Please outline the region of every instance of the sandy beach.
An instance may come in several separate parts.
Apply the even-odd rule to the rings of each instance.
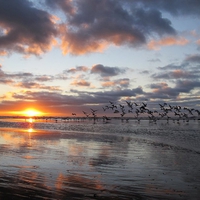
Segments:
[[[126,123],[120,125],[122,132],[107,131],[96,131],[105,126],[107,130],[117,128],[115,124],[90,124],[91,131],[84,132],[86,125],[77,122],[61,125],[73,130],[68,131],[64,130],[54,130],[36,129],[25,124],[25,128],[3,127],[0,128],[0,199],[106,199],[133,199],[137,200],[144,199],[183,199],[198,200],[200,196],[199,190],[200,184],[200,146],[199,148],[200,137],[198,131],[199,123],[195,122],[191,125],[184,126],[169,124],[165,126],[161,125],[136,124]],[[54,124],[56,126],[60,128],[61,124]],[[82,126],[83,131],[80,130]],[[168,126],[168,132],[166,126]]]

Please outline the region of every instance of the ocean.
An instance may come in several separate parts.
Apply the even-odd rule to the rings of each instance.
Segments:
[[[187,121],[159,120],[155,123],[148,120],[136,120],[122,121],[118,119],[111,119],[107,123],[102,120],[95,121],[91,120],[69,120],[63,121],[47,120],[36,120],[30,121],[21,119],[17,120],[9,119],[0,119],[0,200],[9,199],[41,199],[49,200],[57,199],[61,200],[66,199],[120,199],[149,200],[161,199],[164,200],[200,200],[200,120],[194,120]]]

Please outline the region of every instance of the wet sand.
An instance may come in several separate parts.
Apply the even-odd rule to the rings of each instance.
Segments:
[[[183,147],[156,141],[153,137],[148,139],[143,137],[119,134],[95,133],[72,131],[45,130],[10,128],[0,128],[0,200],[9,199],[133,199],[137,200],[150,199],[183,199],[198,200],[200,197],[200,149]]]

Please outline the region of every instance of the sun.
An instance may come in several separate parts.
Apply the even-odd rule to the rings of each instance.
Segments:
[[[35,109],[30,108],[32,109],[28,109],[24,111],[22,111],[23,115],[31,117],[35,116],[39,116],[42,115],[42,112],[39,111]]]

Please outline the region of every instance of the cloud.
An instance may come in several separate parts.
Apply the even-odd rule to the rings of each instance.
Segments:
[[[181,38],[170,37],[166,37],[164,38],[163,38],[159,40],[155,41],[157,40],[151,40],[147,45],[149,49],[156,50],[160,49],[161,46],[166,46],[179,45],[183,46],[187,44],[188,44],[189,41],[186,39],[181,37]]]
[[[160,82],[162,83],[158,83],[152,84],[151,83],[150,88],[153,89],[152,92],[147,95],[147,98],[150,99],[170,99],[177,98],[180,92],[173,88],[168,86],[168,84],[164,82]]]
[[[192,55],[188,56],[185,60],[187,62],[196,63],[200,63],[200,55]]]
[[[147,75],[151,73],[150,72],[149,70],[144,70],[139,73],[142,74],[146,75],[147,73]]]
[[[17,52],[27,56],[32,55],[40,55],[50,50],[55,46],[61,48],[64,54],[70,54],[79,55],[94,52],[100,52],[111,45],[120,46],[126,46],[132,48],[143,47],[146,45],[151,49],[156,49],[161,46],[172,45],[184,45],[188,43],[187,39],[177,37],[177,33],[169,19],[162,16],[163,11],[170,13],[170,15],[193,15],[199,16],[198,9],[199,4],[198,0],[193,0],[189,2],[185,0],[181,1],[175,0],[169,3],[163,0],[151,0],[147,1],[143,0],[139,1],[121,0],[117,1],[109,0],[100,0],[96,1],[86,0],[56,0],[58,1],[48,0],[42,1],[42,6],[37,2],[25,0],[14,1],[10,0],[5,1],[1,0],[0,3],[0,55],[7,55],[13,52]],[[58,18],[58,12],[61,17]],[[153,38],[157,38],[156,42]]]
[[[77,66],[77,67],[69,69],[70,70],[65,70],[64,73],[73,73],[82,72],[86,72],[90,69],[88,67],[84,66]]]
[[[176,89],[177,89],[181,92],[188,93],[192,90],[196,88],[200,88],[200,81],[198,80],[194,81],[196,80],[192,81],[194,80],[178,80],[176,84],[175,90]]]
[[[159,59],[151,59],[147,61],[151,62],[161,62],[161,60]]]
[[[46,86],[43,84],[37,83],[40,82],[45,82],[54,80],[54,78],[53,76],[43,75],[35,75],[31,73],[24,72],[14,73],[5,73],[0,67],[0,84],[4,84],[16,87],[19,87],[29,89],[41,89],[61,91],[60,87],[56,86]]]
[[[138,28],[142,28],[143,32],[147,34],[151,34],[152,32],[156,33],[161,36],[167,34],[174,35],[177,33],[171,25],[171,21],[168,19],[162,17],[162,13],[154,8],[152,9],[148,9],[136,7],[136,8],[133,9],[133,13],[131,14],[135,13],[135,16],[133,16],[137,19],[134,21]]]
[[[91,85],[90,82],[89,82],[85,80],[75,80],[70,84],[73,85],[78,86],[89,87]]]
[[[1,50],[0,48],[0,56],[4,56],[8,55],[8,52],[4,50]]]
[[[175,79],[173,80],[180,79],[196,79],[200,78],[200,71],[185,71],[178,69],[179,70],[174,70],[169,72],[159,73],[151,75],[152,78],[155,79]]]
[[[177,65],[173,63],[169,64],[163,67],[158,67],[157,69],[165,71],[168,70],[174,70],[183,69],[187,67],[189,65],[186,63],[182,63],[181,65]]]
[[[57,31],[51,19],[51,15],[46,11],[37,9],[34,4],[29,1],[25,0],[21,0],[15,1],[9,0],[5,1],[1,0],[0,3],[0,27],[4,29],[4,34],[0,36],[0,51],[4,54],[6,54],[14,51],[20,53],[27,55],[33,54],[35,55],[39,55],[51,49],[54,44],[55,46],[55,41],[54,37],[57,35]]]
[[[71,2],[70,6],[70,1],[66,1],[66,5],[62,8],[59,0],[58,3],[53,2],[63,10],[69,20],[68,20],[67,24],[62,24],[60,27],[60,32],[62,36],[62,49],[64,53],[81,54],[103,50],[110,45],[136,47],[145,44],[148,37],[155,34],[160,36],[168,34],[173,36],[176,32],[172,26],[170,20],[163,18],[160,11],[153,9],[147,9],[141,8],[137,2],[120,1],[102,0],[94,2],[87,0],[76,0]]]
[[[197,46],[198,44],[197,50],[200,50],[200,39],[196,41]]]
[[[40,84],[35,82],[27,81],[22,81],[24,82],[19,82],[11,85],[14,85],[12,86],[18,87],[30,89],[35,89],[40,90],[38,89],[43,89],[51,91],[51,90],[54,91],[61,91],[60,87],[58,86],[45,86],[44,84]]]
[[[10,79],[1,79],[0,82],[0,84],[3,84],[10,85],[14,83],[14,81]]]
[[[199,45],[200,45],[200,39],[195,42]]]
[[[130,79],[126,78],[122,78],[124,79],[119,79],[111,81],[107,80],[109,81],[105,81],[100,84],[104,87],[115,87],[113,88],[117,87],[121,87],[126,88],[128,87],[130,83]]]
[[[94,92],[84,91],[80,91],[71,89],[70,91],[70,95],[68,94],[69,92],[66,92],[66,94],[61,94],[57,92],[42,91],[38,92],[34,91],[23,91],[11,94],[14,99],[15,99],[26,101],[30,100],[33,101],[42,102],[47,105],[50,106],[57,106],[76,105],[97,104],[108,103],[110,99],[111,100],[115,100],[116,101],[120,99],[121,97],[125,97],[129,96],[130,97],[145,94],[145,93],[141,87],[138,87],[133,89],[113,90],[109,91],[105,91],[99,92],[101,91]]]
[[[95,65],[94,65],[91,70],[91,73],[94,74],[98,74],[103,77],[112,76],[116,76],[125,72],[125,70],[117,67],[110,67],[99,64]]]
[[[168,84],[164,82],[160,83],[152,84],[150,86],[151,89],[153,89],[151,93],[149,93],[146,97],[149,99],[157,99],[155,98],[162,99],[168,99],[174,100],[178,98],[180,102],[182,98],[179,96],[183,93],[186,94],[190,92],[196,88],[199,88],[200,86],[200,81],[181,80],[179,80],[177,81],[176,82],[175,87],[172,87],[168,86]]]
[[[64,0],[66,1],[60,0],[45,0],[46,5],[47,5],[53,9],[60,9],[58,10],[62,9],[65,12],[69,14],[73,14],[75,12],[75,8],[72,1],[70,0]]]
[[[198,16],[200,15],[199,11],[200,3],[198,0],[189,0],[191,1],[185,0],[180,1],[178,0],[174,0],[169,2],[165,0],[147,0],[149,1],[143,0],[137,0],[135,1],[139,2],[148,8],[155,8],[155,4],[156,6],[156,8],[169,13],[175,16],[184,16],[189,15],[194,16]],[[129,1],[131,2],[132,1],[128,0]]]
[[[154,83],[150,84],[150,88],[155,89],[159,89],[168,87],[168,84],[164,82],[160,82],[162,83]]]
[[[142,8],[136,3],[132,3],[125,1],[100,0],[94,2],[89,0],[59,1],[47,0],[43,2],[46,6],[40,7],[35,4],[27,0],[20,0],[10,3],[11,0],[6,1],[0,1],[0,26],[2,30],[0,36],[0,46],[1,54],[5,55],[13,51],[28,55],[40,55],[45,52],[51,50],[52,47],[59,44],[57,42],[61,40],[60,46],[64,54],[70,53],[77,55],[103,50],[110,45],[136,47],[145,44],[148,36],[156,34],[160,36],[167,34],[174,35],[175,31],[168,19],[163,18],[160,11],[153,9],[146,9]],[[55,22],[55,18],[59,18],[55,14],[54,9],[61,10],[66,16],[66,20],[63,19]],[[48,5],[51,9],[45,9]]]
[[[34,80],[35,78],[35,81],[43,82],[50,81],[54,80],[54,77],[53,76],[45,75],[41,75],[39,76],[35,76]]]

